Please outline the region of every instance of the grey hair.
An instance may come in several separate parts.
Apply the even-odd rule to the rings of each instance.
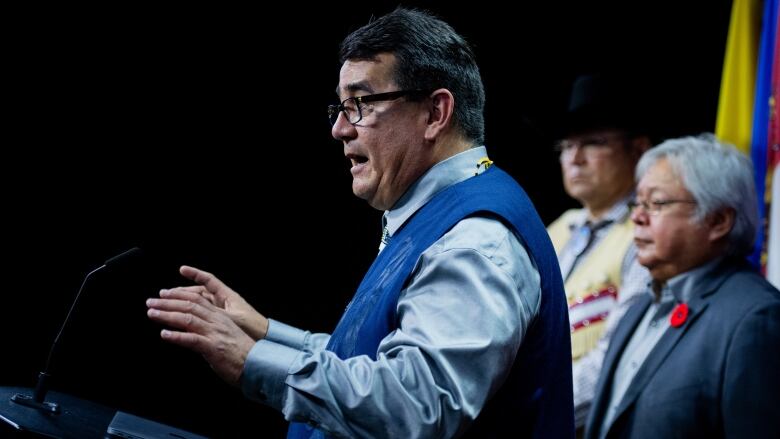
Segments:
[[[725,255],[732,256],[744,256],[751,253],[759,223],[757,198],[754,181],[752,161],[730,144],[721,142],[710,132],[694,137],[684,137],[668,140],[643,155],[636,168],[636,176],[637,182],[659,160],[666,159],[675,173],[682,181],[697,203],[695,221],[702,221],[706,216],[724,208],[734,209],[735,215],[734,226],[727,236],[728,244]]]

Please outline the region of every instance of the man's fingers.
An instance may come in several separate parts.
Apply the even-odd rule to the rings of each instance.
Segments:
[[[178,290],[195,293],[199,294],[202,292],[206,291],[206,287],[198,285],[193,285],[195,286],[189,286],[179,287],[168,289],[170,291]]]
[[[210,293],[206,291],[203,291],[199,294],[204,298],[214,305],[217,306],[222,307],[225,305],[223,304],[221,305],[217,303],[217,299],[215,295]]]
[[[184,300],[195,300],[194,296],[190,296],[183,294],[177,294],[180,292],[191,293],[202,297],[212,304],[219,307],[223,307],[225,305],[218,304],[215,296],[206,289],[206,287],[199,285],[194,286],[180,287],[165,289],[160,290],[161,297],[180,298]]]
[[[205,350],[205,338],[197,334],[165,329],[161,331],[161,338],[166,341],[192,350],[199,353],[203,354]]]
[[[147,312],[148,317],[153,321],[190,332],[202,334],[206,331],[205,319],[188,311],[165,310],[157,307],[150,307]]]
[[[227,291],[233,291],[214,275],[208,272],[189,266],[184,265],[180,267],[180,274],[185,277],[205,287],[208,292],[214,294],[218,300],[223,301],[225,300]]]
[[[198,304],[206,308],[210,308],[214,303],[201,291],[192,291],[181,288],[174,288],[176,289],[165,290],[167,289],[160,290],[160,297],[164,299],[187,301]]]
[[[184,265],[180,267],[180,274],[185,277],[205,287],[212,292],[220,288],[224,288],[225,286],[218,278],[211,273],[189,266]]]
[[[164,311],[172,311],[192,314],[201,319],[210,322],[215,320],[214,313],[221,312],[205,299],[199,295],[188,293],[186,294],[178,293],[170,296],[166,295],[159,299],[155,298],[147,299],[146,304],[149,309],[158,309]]]

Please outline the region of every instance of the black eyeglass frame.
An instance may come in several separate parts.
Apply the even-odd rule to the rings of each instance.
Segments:
[[[405,96],[410,96],[420,98],[430,93],[426,90],[414,89],[408,90],[401,90],[361,96],[350,97],[343,100],[340,104],[328,106],[328,117],[331,125],[335,125],[339,113],[343,112],[348,122],[354,125],[360,122],[363,118],[361,106],[366,103],[395,100]],[[354,102],[354,106],[356,110],[357,117],[354,121],[350,120],[350,116],[346,104],[350,101]]]

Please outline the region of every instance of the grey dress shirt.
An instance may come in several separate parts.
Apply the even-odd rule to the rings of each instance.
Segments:
[[[460,222],[422,253],[405,288],[400,293],[397,308],[399,327],[380,342],[375,361],[364,355],[343,360],[324,348],[329,338],[328,334],[314,334],[271,320],[266,338],[257,342],[246,360],[242,377],[242,389],[247,396],[282,411],[287,420],[307,423],[336,436],[363,437],[451,437],[463,432],[506,378],[528,327],[539,311],[541,298],[540,276],[525,248],[512,231],[495,218],[471,217]],[[406,219],[441,190],[485,170],[476,163],[487,154],[483,146],[459,154],[437,164],[419,179],[384,217],[389,241]]]

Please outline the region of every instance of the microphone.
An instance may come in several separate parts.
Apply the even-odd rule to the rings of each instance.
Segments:
[[[52,413],[59,413],[60,409],[59,404],[52,402],[46,402],[45,397],[48,390],[48,383],[50,376],[49,372],[52,358],[64,329],[68,322],[78,302],[84,288],[87,282],[92,275],[108,267],[112,267],[140,255],[142,252],[140,248],[134,247],[108,259],[99,267],[91,271],[85,276],[74,300],[53,342],[46,361],[43,371],[39,373],[37,382],[32,395],[17,393],[11,397],[11,401],[16,403]]]

